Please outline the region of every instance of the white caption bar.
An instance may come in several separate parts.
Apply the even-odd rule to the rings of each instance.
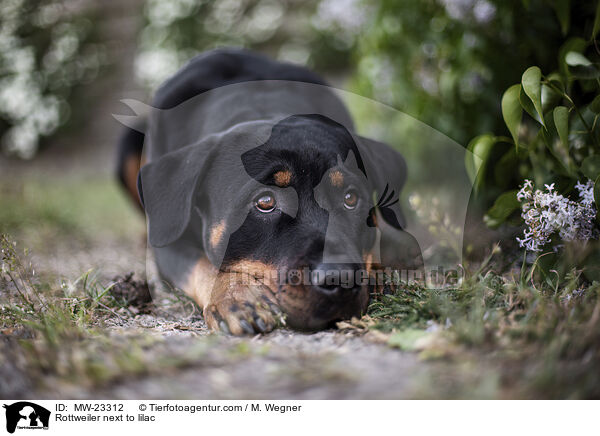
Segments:
[[[236,401],[191,400],[179,401],[130,400],[126,401],[80,401],[2,400],[3,408],[0,419],[0,434],[12,434],[23,436],[41,434],[35,430],[43,430],[42,435],[75,435],[80,436],[134,434],[149,435],[198,434],[207,436],[227,434],[238,435],[347,435],[385,435],[389,434],[416,435],[426,434],[447,435],[493,435],[530,434],[559,435],[597,432],[597,419],[598,401],[264,401],[260,400]]]

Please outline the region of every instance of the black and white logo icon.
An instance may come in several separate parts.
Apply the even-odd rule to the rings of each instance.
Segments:
[[[51,412],[45,408],[34,403],[22,401],[23,402],[17,402],[10,405],[2,405],[6,410],[6,429],[10,434],[14,433],[16,429],[48,429],[50,416]]]

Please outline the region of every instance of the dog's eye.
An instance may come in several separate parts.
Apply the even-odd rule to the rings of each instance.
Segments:
[[[265,213],[269,213],[275,209],[275,204],[276,204],[274,196],[272,193],[262,193],[255,201],[255,205],[257,209],[261,212]]]
[[[347,209],[351,210],[355,208],[358,202],[358,194],[352,189],[345,192],[344,197],[344,207]]]

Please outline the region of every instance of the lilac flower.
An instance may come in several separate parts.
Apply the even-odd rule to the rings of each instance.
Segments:
[[[594,184],[590,179],[585,183],[577,182],[575,187],[579,194],[580,200],[575,202],[557,193],[553,184],[545,185],[545,192],[534,189],[533,183],[529,180],[525,180],[523,187],[517,194],[517,198],[522,204],[522,216],[525,221],[526,227],[523,238],[517,238],[519,245],[527,250],[536,252],[541,251],[543,246],[550,242],[552,235],[557,234],[564,241],[585,241],[598,238],[599,233],[594,224],[596,210],[593,193]]]

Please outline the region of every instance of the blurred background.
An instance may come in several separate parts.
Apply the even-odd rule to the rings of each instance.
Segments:
[[[518,81],[523,70],[533,64],[548,72],[556,67],[558,49],[565,39],[583,36],[585,28],[577,23],[577,16],[593,15],[593,2],[494,0],[427,0],[416,3],[402,0],[371,1],[367,0],[229,0],[217,1],[183,0],[138,0],[93,2],[88,0],[3,0],[1,4],[0,65],[0,133],[4,153],[29,159],[46,150],[53,154],[65,151],[70,141],[53,140],[59,134],[71,140],[73,128],[85,126],[87,138],[96,136],[92,127],[107,117],[120,98],[147,97],[164,80],[195,54],[218,46],[242,46],[258,50],[278,59],[304,64],[326,75],[332,84],[392,106],[428,124],[463,144],[481,132],[502,130],[499,99],[506,87]],[[89,140],[76,148],[96,148]]]

